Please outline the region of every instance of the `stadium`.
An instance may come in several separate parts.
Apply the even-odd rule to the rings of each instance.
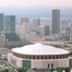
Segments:
[[[14,48],[12,49],[12,53],[9,53],[8,56],[8,61],[13,64],[17,67],[19,68],[23,68],[24,70],[33,69],[51,69],[62,68],[69,67],[69,51],[59,48],[57,48],[53,46],[43,44],[37,43],[36,44],[28,45],[18,48]]]

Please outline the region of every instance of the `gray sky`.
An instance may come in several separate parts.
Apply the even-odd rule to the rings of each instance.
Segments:
[[[0,7],[52,7],[56,8],[63,7],[72,7],[72,0],[0,0]]]

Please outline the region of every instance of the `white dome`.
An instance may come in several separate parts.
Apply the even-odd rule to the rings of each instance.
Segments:
[[[41,44],[39,43],[35,43],[37,44],[28,45],[18,48],[16,48],[12,49],[13,52],[26,55],[58,55],[65,54],[69,54],[69,51],[62,49],[51,46]]]

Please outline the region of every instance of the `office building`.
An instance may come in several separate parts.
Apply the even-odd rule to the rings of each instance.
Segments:
[[[2,13],[0,13],[0,32],[3,32],[4,30],[4,14]]]
[[[4,47],[5,45],[5,35],[2,31],[2,33],[0,33],[0,47]]]
[[[26,39],[26,38],[30,32],[30,31],[29,18],[27,17],[22,17],[20,20],[20,37],[22,40]]]
[[[37,18],[32,18],[32,21],[31,26],[32,30],[36,30],[38,27],[39,25],[40,27],[40,18],[36,17]]]
[[[70,27],[67,27],[66,30],[65,36],[65,40],[69,41],[70,39]]]
[[[52,34],[59,34],[60,32],[60,10],[58,9],[53,9],[52,12]]]
[[[6,15],[5,18],[5,32],[8,33],[15,33],[15,16],[13,15]]]
[[[39,37],[42,39],[40,40],[44,40],[45,32],[44,33],[45,29],[45,26],[39,26],[37,29]]]
[[[70,24],[70,40],[72,43],[72,21]]]
[[[28,25],[29,21],[29,18],[27,17],[21,17],[20,22],[20,24],[25,23],[27,23]]]
[[[45,36],[49,36],[50,34],[50,27],[49,26],[45,26]]]
[[[23,23],[20,27],[20,38],[23,39],[25,38],[28,33],[29,35],[30,30],[30,26],[26,23]]]

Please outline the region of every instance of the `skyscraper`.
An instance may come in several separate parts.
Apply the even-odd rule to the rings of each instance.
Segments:
[[[2,13],[0,13],[0,32],[4,31],[4,14]]]
[[[38,17],[34,18],[32,18],[32,26],[31,26],[33,30],[35,30],[39,27],[37,26],[40,26],[40,18]]]
[[[8,33],[14,33],[15,31],[15,16],[13,15],[6,15],[5,18],[5,32]]]
[[[50,27],[49,26],[45,26],[45,36],[51,35],[50,34]]]
[[[52,12],[52,34],[56,34],[60,33],[60,10],[58,9],[53,9]]]

